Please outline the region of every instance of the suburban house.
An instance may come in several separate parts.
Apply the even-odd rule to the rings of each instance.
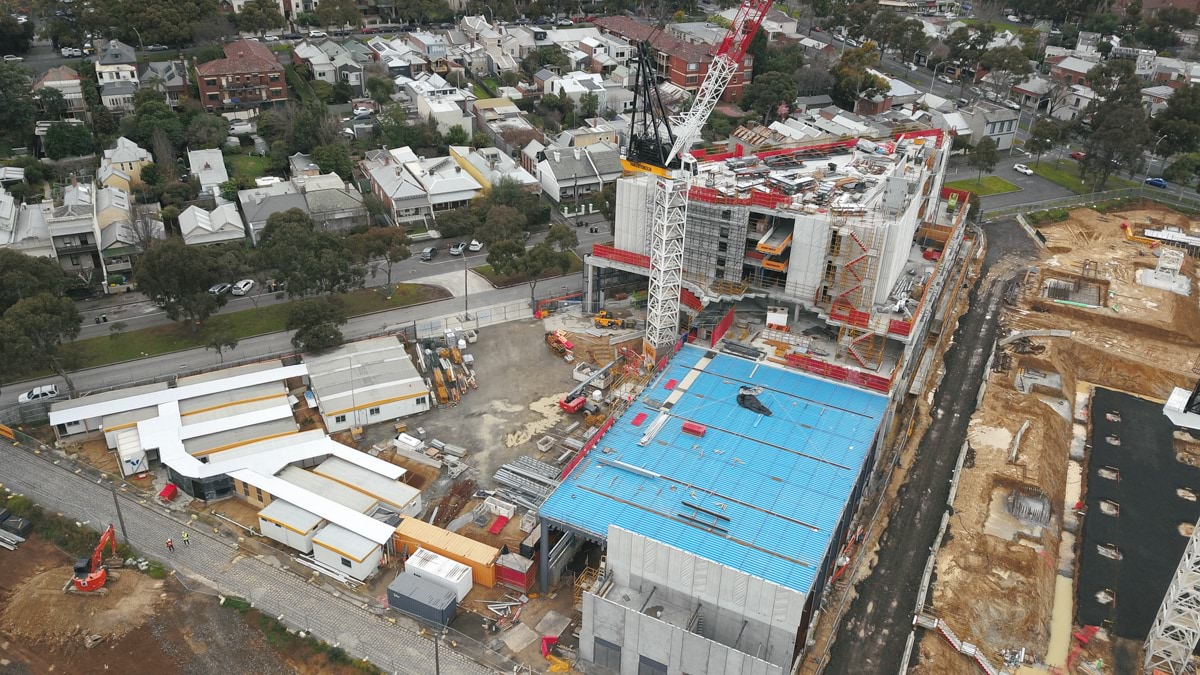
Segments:
[[[764,33],[770,42],[787,37],[795,36],[799,29],[798,21],[777,8],[772,7],[768,12],[761,24],[759,30]],[[722,12],[718,15],[727,21],[731,22],[735,19],[739,10],[735,7]]]
[[[1091,69],[1099,64],[1072,56],[1068,56],[1052,66],[1050,71],[1051,79],[1066,82],[1072,85],[1088,85],[1087,76]]]
[[[634,49],[628,42],[614,35],[603,35],[597,38],[588,37],[579,42],[579,50],[589,58],[589,72],[606,75],[619,67],[628,65],[630,57],[634,54]]]
[[[371,191],[389,207],[394,221],[401,222],[436,220],[437,213],[467,205],[484,188],[477,180],[451,157],[444,157],[423,159],[415,155],[409,147],[368,152],[361,166],[371,185]]]
[[[167,104],[171,106],[178,106],[180,97],[185,95],[188,87],[188,77],[186,69],[180,61],[165,61],[163,62],[150,62],[140,76],[142,88],[151,88],[162,93]]]
[[[191,174],[199,179],[201,186],[201,192],[216,195],[220,194],[220,185],[229,180],[221,151],[216,149],[188,151],[188,161]]]
[[[337,83],[336,70],[329,55],[319,47],[317,42],[305,39],[292,46],[291,59],[294,65],[308,67],[310,79],[324,81],[331,84]]]
[[[1087,86],[1081,85],[1073,85],[1065,97],[1065,101],[1055,107],[1052,112],[1052,116],[1058,119],[1068,121],[1073,120],[1082,115],[1089,105],[1096,97],[1095,92]]]
[[[257,243],[260,234],[271,215],[293,209],[298,209],[307,214],[309,207],[293,181],[282,181],[270,185],[238,191],[238,202],[253,243]]]
[[[985,101],[977,101],[972,107],[961,109],[960,113],[970,126],[972,143],[976,144],[985,137],[991,138],[996,144],[998,150],[1007,150],[1012,147],[1016,135],[1019,112],[1000,105]]]
[[[436,124],[438,131],[443,134],[447,133],[455,126],[461,126],[468,136],[474,134],[474,116],[463,108],[465,100],[461,95],[457,94],[446,96],[417,96],[416,101],[416,110],[418,119],[425,120],[432,119]]]
[[[269,48],[257,41],[240,40],[224,46],[225,57],[201,64],[196,67],[200,99],[203,106],[210,111],[227,108],[239,108],[287,102],[288,96],[284,69]]]
[[[125,191],[142,185],[141,172],[143,167],[151,164],[153,160],[149,152],[125,137],[119,137],[113,148],[103,151],[100,167],[101,183],[109,184],[105,177],[110,176],[119,181],[122,175],[129,184],[124,186]]]
[[[409,44],[422,56],[429,61],[434,61],[447,58],[448,44],[445,38],[428,32],[409,32],[404,35],[404,40]]]
[[[390,76],[395,77],[400,76],[411,77],[418,73],[425,71],[428,67],[428,61],[415,47],[400,39],[388,39],[380,37],[376,37],[367,42],[367,46],[376,56],[376,60],[386,67]]]
[[[463,146],[449,146],[450,157],[485,189],[489,189],[502,178],[512,179],[524,189],[535,192],[538,188],[538,180],[508,155],[496,148],[486,148],[474,149]]]
[[[572,71],[559,76],[550,77],[545,83],[543,94],[553,94],[561,98],[570,98],[578,108],[583,95],[591,94],[596,96],[598,103],[597,111],[607,109],[607,91],[603,85],[603,77],[598,74],[579,71]]]
[[[55,258],[55,249],[46,222],[42,205],[31,205],[22,203],[0,186],[0,248],[6,248],[20,252],[30,256]]]
[[[317,224],[328,229],[344,229],[367,224],[368,214],[361,194],[336,173],[330,173],[321,175],[293,177],[292,181],[304,197],[310,217]]]
[[[110,83],[124,81],[138,83],[137,58],[134,48],[118,40],[112,39],[101,50],[95,64],[96,75],[101,88]]]
[[[555,202],[560,202],[585,198],[602,190],[605,185],[623,176],[623,169],[617,149],[606,143],[598,143],[582,148],[548,148],[544,150],[545,157],[538,165],[538,179],[543,191]]]
[[[102,104],[111,111],[120,113],[133,112],[133,100],[138,90],[138,84],[133,81],[124,80],[105,83],[100,88],[100,95]]]
[[[224,203],[209,211],[192,204],[179,215],[178,220],[184,242],[189,245],[200,245],[245,240],[245,227],[236,204]]]
[[[631,43],[648,42],[653,52],[657,76],[693,94],[704,79],[712,59],[713,46],[706,43],[698,44],[686,41],[626,16],[610,16],[595,19],[594,23],[602,32],[618,36]],[[752,74],[753,57],[747,54],[743,60],[743,71],[734,74],[722,96],[722,101],[735,103],[741,98],[743,87],[750,81]]]
[[[68,113],[72,116],[86,111],[86,104],[82,88],[82,78],[77,72],[67,66],[51,67],[33,83],[32,89],[35,93],[42,89],[52,88],[60,92],[66,104]]]
[[[1167,107],[1169,101],[1175,91],[1173,87],[1166,85],[1157,85],[1151,87],[1143,88],[1141,91],[1142,102],[1146,109],[1148,115],[1152,117],[1156,115]]]
[[[99,251],[99,232],[96,226],[94,203],[94,185],[74,182],[63,190],[61,199],[44,217],[54,249],[54,257],[58,259],[63,270],[68,273],[87,277],[97,271],[103,272]]]

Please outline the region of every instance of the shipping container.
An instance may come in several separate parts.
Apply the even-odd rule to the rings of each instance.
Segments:
[[[495,561],[499,554],[499,549],[430,524],[415,518],[404,518],[397,527],[394,541],[397,552],[406,549],[410,554],[419,548],[423,548],[470,567],[474,583],[490,588],[495,585]]]
[[[405,562],[405,571],[455,592],[457,601],[461,602],[472,589],[472,574],[471,567],[425,549],[416,549]]]
[[[441,625],[447,625],[455,617],[457,606],[454,591],[418,577],[410,572],[403,572],[397,576],[387,589],[388,606],[393,609]]]

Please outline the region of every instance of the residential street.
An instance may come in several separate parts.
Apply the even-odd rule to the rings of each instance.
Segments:
[[[987,250],[982,274],[985,279],[972,290],[969,311],[960,319],[951,346],[945,357],[945,371],[934,398],[931,424],[922,439],[913,463],[907,467],[907,481],[900,490],[875,554],[877,560],[868,577],[857,585],[857,596],[842,619],[825,673],[829,675],[894,672],[900,662],[911,624],[918,588],[949,494],[951,474],[963,443],[990,355],[999,330],[999,309],[1006,280],[1016,272],[1013,268],[991,279],[987,274],[1004,260],[1020,260],[1034,250],[1033,241],[1011,220],[986,226]]]
[[[305,630],[359,658],[366,657],[386,671],[427,675],[435,672],[433,642],[418,636],[416,623],[400,617],[394,625],[346,595],[336,595],[258,557],[245,555],[232,540],[212,535],[206,528],[187,526],[152,505],[144,505],[132,496],[121,494],[121,510],[130,543],[144,555],[155,558],[192,580],[198,580],[225,595],[236,595],[247,599],[260,609],[294,627]],[[99,484],[48,456],[36,456],[27,450],[13,447],[5,442],[0,453],[0,480],[7,489],[26,495],[50,511],[60,512],[97,530],[118,521],[108,483]],[[494,672],[449,649],[441,649],[439,665],[442,673],[466,674]],[[182,531],[189,532],[192,544],[185,547],[177,544],[174,554],[168,554],[163,544],[168,537],[179,541]]]

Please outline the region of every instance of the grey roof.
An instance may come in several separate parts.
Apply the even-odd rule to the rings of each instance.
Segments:
[[[316,214],[363,209],[363,197],[356,192],[344,189],[323,189],[305,192],[305,196],[310,212]]]
[[[251,223],[265,222],[273,214],[296,208],[308,213],[309,209],[304,195],[293,193],[280,195],[267,195],[260,200],[252,199],[240,202],[247,221]]]
[[[410,598],[423,605],[440,609],[448,608],[454,605],[456,601],[456,595],[455,591],[418,576],[411,572],[401,572],[388,587],[388,590],[399,596]]]
[[[601,142],[578,149],[580,154],[577,159],[575,148],[556,150],[545,150],[545,161],[552,172],[559,180],[574,178],[582,179],[597,176],[597,170],[601,178],[621,174],[623,169],[618,152],[611,145]]]
[[[176,61],[169,61],[165,62],[152,62],[148,64],[144,72],[139,76],[144,85],[147,81],[158,79],[166,88],[182,87],[185,83],[184,72],[181,63]]]
[[[313,539],[314,544],[349,555],[360,561],[364,560],[380,547],[370,540],[334,523],[329,523],[319,531]]]
[[[102,85],[101,90],[101,96],[133,95],[138,90],[137,86],[132,80],[120,80],[109,82]]]
[[[109,42],[109,43],[100,54],[99,65],[111,65],[136,64],[137,60],[136,53],[133,47],[115,39]]]
[[[259,517],[266,519],[270,522],[282,523],[302,532],[307,533],[319,526],[324,520],[320,517],[281,499],[275,499],[266,507],[259,512]]]
[[[542,68],[534,74],[534,80],[542,80],[544,81],[556,76],[556,74],[549,70],[544,68]]]

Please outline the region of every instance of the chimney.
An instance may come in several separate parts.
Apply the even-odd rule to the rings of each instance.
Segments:
[[[575,147],[574,150],[574,156],[577,161],[581,158],[581,150],[579,147]]]
[[[560,152],[556,149],[553,153],[555,162],[560,162],[561,160]]]

